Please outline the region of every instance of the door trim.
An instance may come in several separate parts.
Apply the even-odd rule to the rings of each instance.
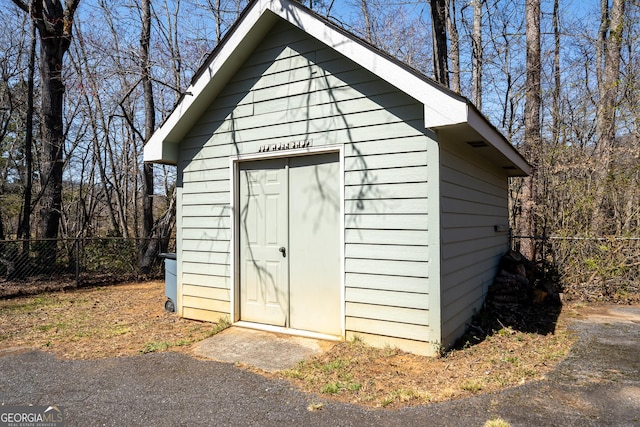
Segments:
[[[239,215],[239,180],[240,164],[245,161],[264,160],[275,158],[304,156],[309,155],[329,153],[338,153],[340,174],[339,181],[340,209],[339,217],[340,243],[340,314],[341,334],[338,338],[344,339],[346,335],[345,268],[345,235],[344,170],[344,144],[334,144],[324,146],[273,152],[242,154],[229,157],[230,185],[230,210],[229,214],[231,227],[230,258],[230,322],[235,325],[302,336],[322,336],[327,338],[332,336],[312,332],[243,321],[240,320],[240,248],[238,243],[240,238]]]

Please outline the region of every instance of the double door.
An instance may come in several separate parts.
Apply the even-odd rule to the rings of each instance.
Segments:
[[[240,319],[246,321],[334,335],[341,335],[340,202],[340,166],[337,152],[324,154],[241,162],[239,170],[239,203]]]

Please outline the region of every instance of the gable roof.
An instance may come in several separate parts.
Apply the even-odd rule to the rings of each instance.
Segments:
[[[530,165],[495,127],[491,125],[469,100],[430,79],[329,21],[297,2],[289,0],[254,0],[247,7],[225,37],[192,79],[191,84],[166,120],[154,133],[144,147],[144,161],[151,162],[176,164],[178,155],[178,144],[222,89],[278,20],[285,20],[407,94],[422,103],[424,107],[424,126],[438,132],[454,131],[456,135],[470,141],[483,140],[489,149],[486,153],[512,176],[521,176],[531,173]]]

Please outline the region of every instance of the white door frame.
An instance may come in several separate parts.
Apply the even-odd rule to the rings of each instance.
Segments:
[[[230,244],[230,320],[232,324],[240,326],[288,334],[327,339],[344,339],[346,331],[345,304],[345,250],[344,171],[344,144],[334,144],[324,146],[245,154],[240,154],[229,157],[230,185],[230,199],[231,205],[230,214],[231,234],[232,238]],[[339,165],[340,175],[339,179],[340,211],[339,215],[340,221],[339,227],[340,233],[340,300],[341,336],[336,336],[307,331],[249,322],[241,321],[239,317],[240,291],[239,243],[240,233],[238,225],[239,201],[239,177],[240,163],[247,161],[264,160],[273,158],[301,156],[337,152],[339,156]]]

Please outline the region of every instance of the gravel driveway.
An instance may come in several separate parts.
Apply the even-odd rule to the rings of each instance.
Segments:
[[[0,405],[60,405],[64,407],[66,426],[211,426],[216,425],[261,426],[269,425],[404,426],[420,425],[437,426],[482,426],[487,420],[500,417],[514,426],[586,426],[640,426],[640,307],[613,307],[574,323],[573,328],[579,338],[569,357],[543,381],[537,381],[503,391],[445,403],[394,410],[373,410],[327,400],[322,397],[298,392],[284,381],[268,379],[229,364],[195,359],[181,354],[167,352],[120,358],[88,361],[57,360],[52,354],[33,350],[6,351],[0,354]],[[308,411],[307,406],[323,402],[322,410]]]

